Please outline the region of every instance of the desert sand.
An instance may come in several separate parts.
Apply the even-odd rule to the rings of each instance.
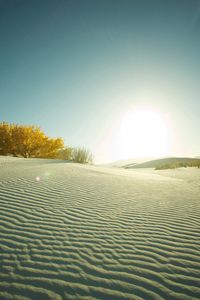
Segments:
[[[59,299],[179,299],[183,300],[200,299],[200,170],[193,168],[157,171],[151,169],[127,170],[80,165],[58,161],[4,157],[0,157],[0,299],[50,299],[54,300]]]

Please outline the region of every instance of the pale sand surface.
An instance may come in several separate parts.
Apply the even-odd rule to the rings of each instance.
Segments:
[[[149,169],[125,170],[80,165],[49,160],[6,158],[0,157],[0,299],[123,299],[200,299],[200,170],[191,168],[184,169],[156,171]]]

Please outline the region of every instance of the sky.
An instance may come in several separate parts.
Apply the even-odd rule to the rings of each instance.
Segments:
[[[128,111],[142,107],[156,111],[167,123],[169,133],[169,155],[194,156],[200,155],[200,140],[199,136],[200,120],[200,0],[72,0],[0,0],[0,121],[23,124],[38,125],[50,137],[63,137],[66,145],[87,147],[94,153],[96,162],[102,163],[122,158],[113,140],[119,130],[121,120]]]

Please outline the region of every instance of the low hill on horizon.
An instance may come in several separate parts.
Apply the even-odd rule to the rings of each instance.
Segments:
[[[155,159],[155,157],[140,157],[138,158],[139,157],[135,158],[125,159],[115,161],[110,163],[102,164],[101,165],[101,166],[112,167],[120,168],[124,168],[124,166],[129,165],[134,165],[139,164]]]
[[[196,158],[188,157],[166,157],[168,158],[164,158],[156,159],[140,163],[128,164],[127,164],[122,167],[128,169],[133,168],[156,168],[162,165],[177,163],[186,163],[191,162],[195,160],[200,160],[200,159]]]

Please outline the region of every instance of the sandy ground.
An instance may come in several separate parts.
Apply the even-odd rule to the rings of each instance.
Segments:
[[[195,168],[155,171],[150,169],[124,170],[91,166],[85,166],[57,161],[9,158],[0,157],[0,299],[112,299],[182,299],[200,299],[200,170]]]

